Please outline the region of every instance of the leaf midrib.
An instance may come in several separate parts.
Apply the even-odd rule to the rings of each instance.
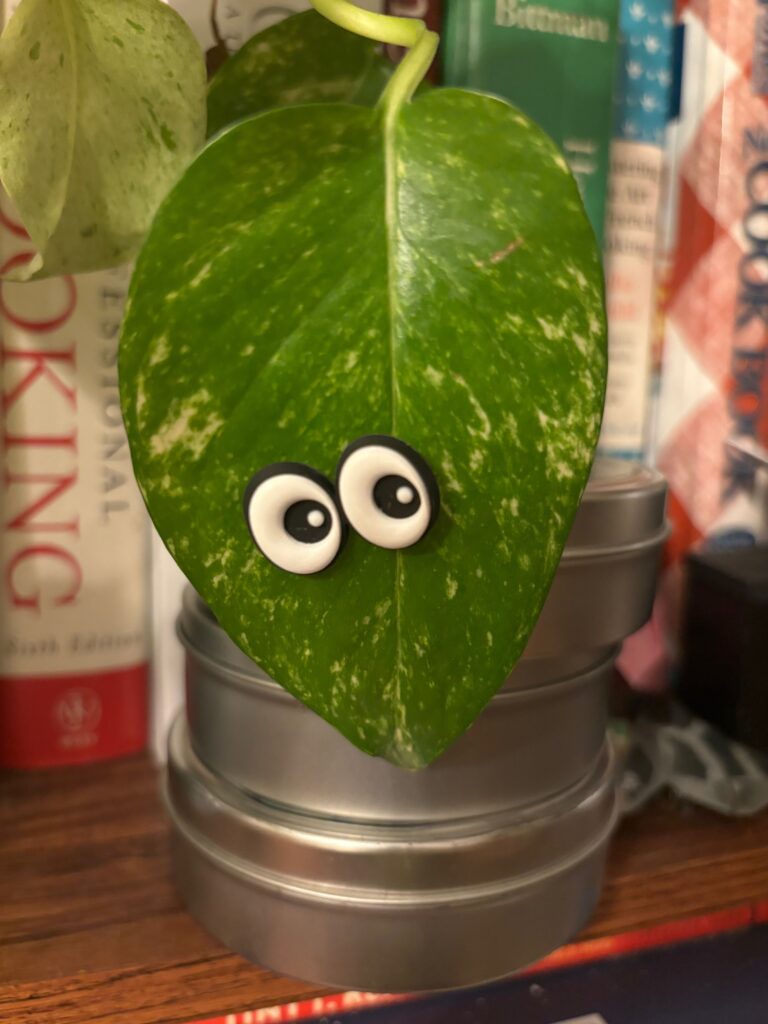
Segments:
[[[389,339],[392,435],[397,437],[397,396],[395,363],[396,351],[396,327],[398,306],[396,260],[398,211],[398,194],[396,136],[397,115],[392,112],[382,117],[382,126],[385,162],[385,231],[387,250],[387,261],[389,317]],[[396,653],[394,687],[394,704],[395,726],[393,738],[394,744],[398,746],[398,735],[403,723],[403,704],[401,698],[402,672],[401,616],[402,552],[394,551],[394,604]]]

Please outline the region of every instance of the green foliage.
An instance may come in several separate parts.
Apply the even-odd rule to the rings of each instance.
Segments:
[[[227,61],[213,78],[208,95],[208,131],[211,136],[236,121],[267,109],[300,103],[345,102],[367,106],[374,105],[392,74],[393,65],[379,53],[380,47],[375,42],[341,29],[315,11],[311,10],[288,18],[255,36],[236,54]]]
[[[15,273],[23,278],[84,271],[116,265],[134,256],[144,238],[156,209],[203,141],[205,130],[205,68],[200,48],[182,19],[158,0],[23,0],[0,39],[0,178],[40,255]]]

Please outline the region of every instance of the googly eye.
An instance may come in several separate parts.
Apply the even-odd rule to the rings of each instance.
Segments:
[[[342,455],[337,470],[337,491],[342,509],[351,526],[370,543],[386,549],[400,549],[410,547],[423,537],[436,519],[439,509],[439,490],[432,471],[421,455],[398,439],[383,435],[372,435],[353,442]]]
[[[301,463],[283,462],[265,467],[252,477],[245,492],[243,505],[245,516],[252,538],[264,556],[275,565],[288,572],[303,575],[319,573],[334,561],[346,540],[347,529],[336,501],[333,485],[322,474]]]

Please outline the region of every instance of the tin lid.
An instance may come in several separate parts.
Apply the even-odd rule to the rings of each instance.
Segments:
[[[616,818],[616,798],[611,757],[606,748],[595,771],[574,788],[556,798],[515,811],[439,823],[378,825],[317,818],[276,807],[247,795],[214,775],[197,759],[190,746],[185,722],[178,718],[170,736],[166,798],[175,828],[218,865],[269,887],[308,894],[324,900],[435,903],[475,898],[497,891],[534,884],[584,858],[606,840]]]
[[[244,673],[257,682],[278,685],[232,641],[219,624],[215,615],[192,587],[188,585],[183,592],[182,608],[177,624],[177,633],[182,644],[186,647],[193,646],[196,651],[220,665],[222,664],[238,672]]]
[[[564,557],[584,554],[586,549],[592,552],[631,546],[657,537],[665,528],[666,482],[660,472],[640,464],[620,459],[598,458],[595,462],[565,548]]]

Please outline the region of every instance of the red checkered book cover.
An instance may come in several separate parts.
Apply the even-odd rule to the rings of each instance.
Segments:
[[[106,273],[21,284],[0,281],[0,455],[2,459],[0,561],[0,766],[30,768],[98,760],[140,751],[146,742],[148,566],[146,517],[133,478],[119,407],[116,366],[117,339],[128,282],[127,269]],[[6,202],[0,211],[0,263],[4,272],[28,262],[34,254],[24,230]]]
[[[768,14],[762,0],[688,0],[678,13],[685,30],[682,106],[675,158],[677,181],[677,243],[666,305],[662,381],[657,424],[657,461],[670,486],[669,514],[674,526],[661,585],[660,608],[667,640],[673,645],[677,634],[682,560],[688,549],[701,543],[748,544],[766,536],[766,486],[759,470],[727,443],[768,441]]]

